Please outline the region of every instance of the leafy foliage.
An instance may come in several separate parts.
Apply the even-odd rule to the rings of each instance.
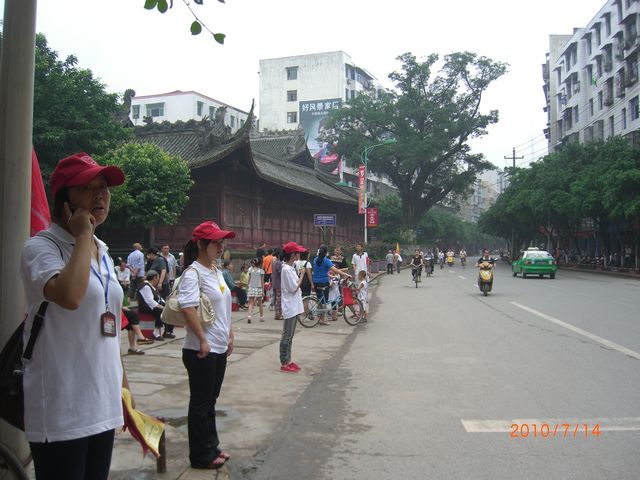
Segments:
[[[187,0],[182,0],[189,10],[195,19],[190,26],[190,31],[192,35],[199,35],[204,27],[213,37],[216,42],[220,44],[224,44],[225,34],[221,33],[215,33],[209,29],[195,13]],[[173,0],[145,0],[144,8],[148,10],[154,10],[154,9],[163,14],[173,7]],[[194,3],[201,6],[204,4],[203,0],[194,0]],[[216,0],[220,3],[225,3],[225,0]]]
[[[509,238],[513,233],[517,246],[530,240],[542,229],[555,235],[575,238],[585,219],[591,219],[601,233],[611,221],[630,221],[640,218],[640,150],[634,148],[624,139],[615,136],[605,143],[571,144],[524,169],[516,169],[511,172],[511,184],[491,208],[481,216],[479,224],[482,231]]]
[[[71,54],[62,62],[58,57],[58,53],[50,48],[44,35],[38,34],[36,40],[33,135],[33,143],[44,172],[51,171],[59,159],[77,152],[85,151],[91,154],[103,154],[132,137],[132,131],[118,122],[117,115],[122,113],[118,95],[106,92],[104,84],[94,77],[91,70],[79,68],[77,58]]]
[[[193,183],[190,177],[189,165],[179,157],[170,155],[155,145],[140,143],[129,143],[96,159],[102,164],[117,165],[125,172],[126,181],[124,185],[113,189],[111,208],[108,223],[113,226],[141,225],[147,228],[153,225],[172,225],[176,222],[189,199],[187,194]]]
[[[342,108],[331,113],[323,139],[337,145],[337,151],[356,164],[364,148],[394,137],[397,141],[396,145],[377,148],[368,155],[368,169],[387,177],[398,189],[402,205],[402,217],[404,223],[415,227],[426,212],[449,194],[463,194],[467,192],[478,174],[493,167],[481,154],[471,154],[468,140],[485,134],[487,126],[498,121],[498,112],[480,113],[481,96],[491,83],[506,72],[507,65],[469,52],[446,55],[440,72],[432,79],[432,70],[440,58],[434,54],[419,62],[410,52],[397,57],[402,63],[401,71],[390,73],[389,78],[395,82],[396,90],[389,92],[380,92],[378,96],[359,95]]]

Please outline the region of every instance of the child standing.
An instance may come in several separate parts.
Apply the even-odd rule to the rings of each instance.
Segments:
[[[249,305],[249,309],[247,323],[251,323],[252,320],[253,306],[257,303],[259,309],[260,321],[264,322],[263,310],[264,282],[264,270],[260,266],[258,257],[251,260],[251,266],[248,271],[249,275],[248,289]]]
[[[281,290],[281,296],[282,314],[284,318],[283,329],[280,345],[280,371],[286,373],[298,373],[301,369],[296,363],[291,360],[292,341],[299,315],[304,312],[301,289],[300,289],[304,276],[306,272],[297,273],[293,266],[294,262],[299,259],[299,254],[307,249],[294,242],[289,242],[283,246],[284,253],[282,257],[283,265],[282,265],[280,286]]]
[[[248,298],[249,273],[248,272],[249,266],[245,263],[244,262],[241,268],[241,271],[238,284],[239,287],[242,288],[245,293],[246,298]]]
[[[367,322],[368,302],[368,284],[366,278],[366,271],[360,271],[358,275],[357,297],[361,302],[363,307],[362,318],[361,322]]]

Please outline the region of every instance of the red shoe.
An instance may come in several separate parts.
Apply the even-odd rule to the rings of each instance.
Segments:
[[[298,371],[302,370],[301,369],[301,367],[294,362],[291,362],[290,361],[289,366],[297,370]]]
[[[280,371],[286,373],[298,373],[299,371],[300,370],[293,368],[291,364],[287,364],[289,365],[281,366]]]

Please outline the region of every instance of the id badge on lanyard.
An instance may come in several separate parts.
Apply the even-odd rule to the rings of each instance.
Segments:
[[[102,275],[91,266],[91,270],[101,283],[105,293],[105,312],[100,315],[100,326],[102,335],[108,337],[115,337],[117,333],[116,326],[116,316],[109,310],[108,297],[109,287],[111,276],[109,267],[106,259],[106,255],[103,254],[102,261],[107,273],[107,281],[105,286],[102,277]]]

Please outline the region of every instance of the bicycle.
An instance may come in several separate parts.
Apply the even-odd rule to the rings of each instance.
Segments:
[[[305,312],[298,317],[298,321],[303,327],[312,328],[318,324],[321,316],[330,314],[334,309],[341,308],[343,317],[346,323],[352,326],[355,326],[360,323],[364,315],[364,309],[361,301],[352,294],[353,282],[348,282],[346,286],[342,286],[344,281],[340,280],[339,296],[333,301],[327,301],[322,290],[319,298],[314,294],[303,297],[303,302],[306,306]]]
[[[422,265],[418,265],[420,266],[412,266],[412,278],[415,284],[415,288],[418,288],[418,284],[420,280]]]
[[[8,478],[20,480],[29,480],[29,477],[26,472],[22,463],[6,445],[0,443],[0,479]],[[30,461],[30,457],[28,463]]]

